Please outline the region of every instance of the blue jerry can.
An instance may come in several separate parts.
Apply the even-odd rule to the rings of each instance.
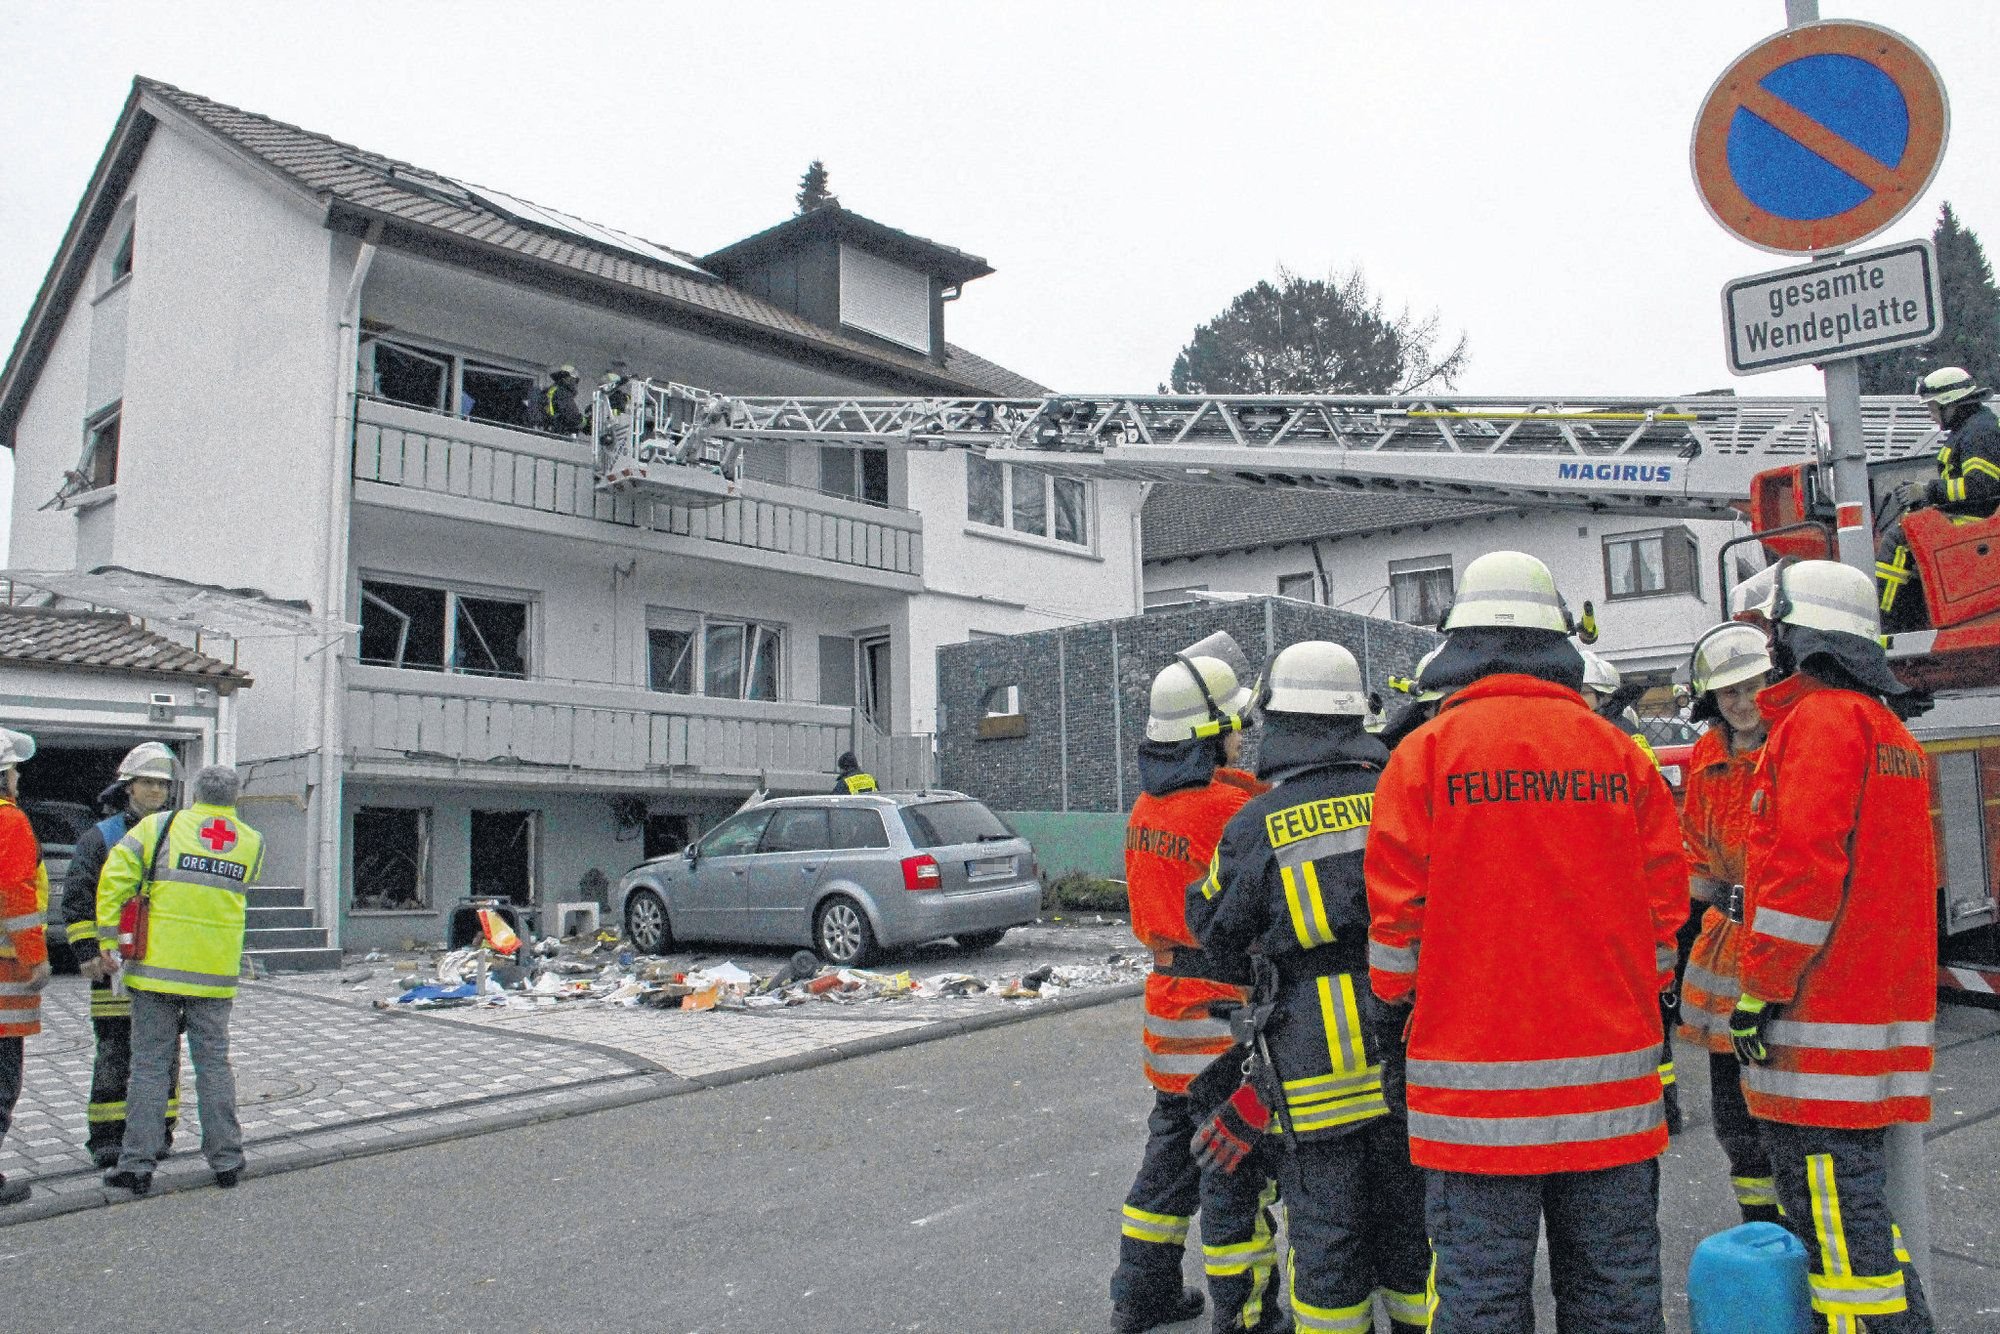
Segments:
[[[1690,1263],[1688,1285],[1692,1334],[1812,1334],[1813,1323],[1807,1279],[1808,1259],[1804,1246],[1784,1227],[1770,1222],[1751,1222],[1715,1234],[1698,1243]]]

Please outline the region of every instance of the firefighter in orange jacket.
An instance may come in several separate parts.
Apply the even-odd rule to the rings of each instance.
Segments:
[[[40,995],[50,976],[44,928],[48,897],[48,878],[31,824],[18,804],[18,766],[36,753],[33,737],[0,727],[0,851],[0,1139],[9,1128],[22,1085],[25,1038],[40,1032]],[[0,1175],[0,1206],[28,1199],[31,1189],[27,1182],[9,1182]]]
[[[1251,699],[1243,655],[1226,635],[1217,635],[1185,650],[1155,677],[1139,766],[1143,790],[1129,816],[1125,857],[1132,930],[1156,960],[1144,990],[1143,1059],[1155,1096],[1144,1157],[1123,1209],[1119,1263],[1111,1282],[1115,1330],[1131,1333],[1191,1319],[1204,1308],[1201,1293],[1181,1287],[1182,1255],[1193,1214],[1201,1207],[1209,1286],[1217,1295],[1218,1319],[1238,1286],[1266,1290],[1275,1254],[1256,1174],[1245,1171],[1250,1198],[1239,1200],[1246,1183],[1226,1181],[1227,1201],[1209,1200],[1190,1145],[1197,1126],[1212,1108],[1189,1096],[1194,1079],[1233,1049],[1228,1023],[1210,1012],[1211,1003],[1246,1001],[1249,975],[1228,972],[1200,950],[1184,919],[1187,886],[1204,878],[1227,821],[1264,786],[1235,768]],[[1220,1097],[1235,1089],[1232,1077]]]
[[[1679,1036],[1708,1050],[1713,1128],[1729,1162],[1733,1189],[1744,1221],[1780,1222],[1768,1154],[1760,1131],[1745,1104],[1728,1021],[1738,995],[1738,955],[1742,934],[1744,869],[1754,774],[1768,730],[1755,698],[1775,673],[1765,632],[1753,625],[1733,621],[1711,629],[1698,640],[1692,654],[1693,720],[1712,723],[1696,743],[1688,764],[1682,824],[1690,871],[1690,898],[1705,908],[1681,983]]]
[[[1779,568],[1767,605],[1779,666],[1797,673],[1757,699],[1770,728],[1752,795],[1738,1001],[1730,1021],[1750,1113],[1763,1124],[1785,1223],[1808,1249],[1812,1304],[1833,1329],[1908,1334],[1934,1329],[1920,1285],[1888,1206],[1885,1189],[1886,1126],[1929,1121],[1935,1002],[1936,878],[1925,755],[1886,701],[1909,693],[1889,671],[1880,643],[1876,593],[1867,575],[1832,561],[1809,561]]]
[[[1687,873],[1672,795],[1654,764],[1581,696],[1583,662],[1568,637],[1572,623],[1545,565],[1522,552],[1493,552],[1471,561],[1445,625],[1448,641],[1421,684],[1457,687],[1434,719],[1395,750],[1378,784],[1364,866],[1371,912],[1369,973],[1385,1045],[1385,1091],[1394,1096],[1399,1043],[1413,1161],[1429,1170],[1425,1211],[1435,1254],[1432,1334],[1530,1328],[1537,1238],[1545,1221],[1560,1327],[1609,1331],[1662,1329],[1657,1157],[1668,1143],[1658,1058],[1662,1035],[1658,996],[1671,982],[1676,931],[1687,912]]]

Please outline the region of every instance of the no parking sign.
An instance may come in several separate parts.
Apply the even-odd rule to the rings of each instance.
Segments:
[[[1930,61],[1912,44],[1886,28],[1837,20],[1792,28],[1760,43],[1735,60],[1709,92],[1695,126],[1690,156],[1698,192],[1718,224],[1755,247],[1783,253],[1805,253],[1849,246],[1888,227],[1920,197],[1937,172],[1947,136],[1948,110],[1943,85]]]

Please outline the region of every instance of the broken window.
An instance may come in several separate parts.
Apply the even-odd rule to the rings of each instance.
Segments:
[[[359,658],[362,664],[525,680],[528,673],[528,602],[461,594],[446,589],[365,578],[362,584]]]
[[[710,620],[703,627],[703,694],[711,697],[771,701],[779,699],[780,655],[782,639],[781,628],[760,623]]]
[[[647,629],[648,667],[648,684],[650,689],[666,693],[693,694],[693,676],[694,634],[689,629],[656,627]]]
[[[473,419],[513,426],[529,425],[530,406],[537,387],[536,377],[526,373],[478,363],[468,359],[461,364],[460,407],[462,415]]]
[[[485,811],[475,810],[470,813],[470,886],[474,896],[499,898],[524,905],[532,902],[535,895],[535,855],[536,811]]]
[[[358,911],[419,910],[429,906],[429,850],[431,811],[427,808],[361,807],[355,810],[353,822],[353,908]]]
[[[887,451],[879,448],[847,448],[825,447],[820,450],[820,490],[825,493],[856,499],[873,505],[888,505],[888,470]]]
[[[445,410],[452,369],[449,358],[400,344],[377,340],[372,344],[374,365],[374,393],[383,399],[434,411]]]
[[[67,475],[61,494],[65,497],[110,486],[116,482],[119,457],[122,409],[122,402],[102,410],[86,422],[84,449],[76,469]]]
[[[128,223],[112,258],[109,277],[111,283],[119,282],[130,275],[134,270],[136,223]]]

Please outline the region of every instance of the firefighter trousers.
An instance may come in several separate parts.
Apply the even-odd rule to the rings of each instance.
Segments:
[[[25,1039],[21,1037],[0,1037],[0,1143],[4,1143],[5,1136],[11,1125],[13,1112],[22,1088],[24,1064]]]
[[[1375,1117],[1343,1135],[1296,1140],[1281,1159],[1280,1178],[1290,1246],[1287,1267],[1293,1317],[1300,1334],[1374,1334],[1374,1300],[1378,1296],[1397,1333],[1424,1329],[1427,1323],[1426,1281],[1431,1259],[1423,1212],[1424,1178],[1410,1162],[1405,1119],[1393,1115]]]
[[[1430,1328],[1433,1334],[1513,1334],[1534,1329],[1533,1290],[1538,1239],[1545,1222],[1558,1334],[1663,1334],[1664,1321],[1658,1220],[1659,1163],[1651,1160],[1597,1171],[1508,1176],[1431,1170],[1428,1175],[1426,1211],[1434,1253]]]
[[[1275,1178],[1281,1142],[1269,1134],[1232,1174],[1213,1169],[1200,1173],[1200,1209],[1204,1261],[1214,1334],[1252,1334],[1289,1329],[1274,1286],[1276,1259],[1276,1221],[1273,1209],[1279,1191]],[[1214,1109],[1203,1109],[1202,1120]]]
[[[124,1135],[131,1056],[130,998],[116,994],[109,983],[92,982],[90,989],[90,1007],[95,1047],[89,1103],[87,1109],[87,1149],[100,1167],[115,1163]],[[178,1117],[179,1049],[175,1046],[167,1107],[165,1145],[170,1148]]]
[[[1808,1281],[1814,1312],[1825,1320],[1827,1334],[1930,1334],[1935,1329],[1920,1282],[1886,1204],[1886,1131],[1797,1126],[1762,1121],[1785,1224],[1804,1245],[1809,1257]]]
[[[1900,516],[1884,532],[1877,546],[1876,576],[1880,595],[1879,607],[1882,633],[1888,634],[1916,630],[1928,624],[1928,615],[1911,549],[1905,541]]]
[[[1148,1119],[1148,1136],[1140,1167],[1123,1206],[1119,1262],[1111,1281],[1111,1297],[1117,1306],[1147,1311],[1161,1309],[1177,1303],[1182,1289],[1182,1258],[1191,1221],[1200,1203],[1200,1173],[1190,1146],[1197,1126],[1188,1096],[1155,1089],[1155,1105]]]
[[[1709,1052],[1711,1108],[1715,1133],[1729,1163],[1732,1187],[1744,1222],[1782,1222],[1769,1156],[1761,1124],[1750,1116],[1742,1090],[1740,1064],[1733,1054]]]

